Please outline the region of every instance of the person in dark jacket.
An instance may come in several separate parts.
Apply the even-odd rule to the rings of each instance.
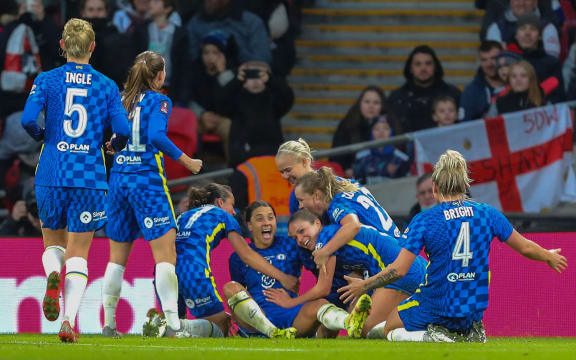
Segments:
[[[509,80],[510,90],[506,95],[497,98],[492,104],[488,112],[487,117],[493,117],[507,113],[530,109],[536,107],[542,106],[547,102],[543,91],[539,83],[533,66],[525,60],[523,60],[510,66]]]
[[[90,22],[95,32],[97,43],[90,60],[91,65],[98,71],[102,73],[111,79],[122,89],[125,80],[134,58],[137,54],[136,50],[129,36],[120,33],[109,18],[109,10],[107,1],[103,0],[82,0],[79,4],[79,13],[81,18]]]
[[[474,120],[482,118],[489,109],[492,97],[495,95],[495,90],[504,87],[504,82],[500,78],[497,71],[497,59],[502,50],[502,46],[499,42],[491,41],[483,41],[478,49],[480,66],[473,81],[465,87],[460,100],[460,121]]]
[[[294,93],[283,78],[275,76],[269,72],[269,67],[263,63],[248,63],[240,66],[236,77],[228,83],[224,89],[219,93],[218,107],[222,113],[232,119],[229,144],[230,158],[230,166],[236,166],[254,156],[275,155],[278,148],[284,140],[280,120],[292,107],[294,100]]]
[[[443,80],[444,73],[440,62],[433,49],[426,45],[422,45],[415,48],[408,57],[404,69],[405,84],[391,93],[388,100],[390,114],[394,123],[395,134],[400,134],[435,127],[436,123],[432,120],[432,103],[434,98],[440,95],[448,95],[454,98],[459,103],[461,93],[459,89]]]
[[[167,87],[168,94],[174,102],[182,106],[186,105],[190,97],[189,92],[189,84],[186,82],[189,77],[188,72],[189,64],[187,31],[183,28],[175,25],[169,21],[170,15],[174,12],[175,6],[174,0],[151,0],[149,6],[148,15],[151,20],[135,26],[133,37],[137,53],[149,50],[154,51],[162,55],[166,60],[166,78],[165,87]]]
[[[558,79],[558,85],[554,91],[548,97],[551,102],[555,103],[560,102],[565,100],[565,95],[561,64],[557,58],[546,53],[542,45],[541,26],[540,18],[533,14],[525,14],[518,18],[515,38],[515,42],[509,45],[509,49],[520,53],[524,59],[531,63],[535,70],[539,83],[551,77]]]
[[[387,145],[382,147],[364,150],[356,154],[356,160],[354,164],[354,176],[363,185],[368,185],[381,183],[393,178],[397,178],[405,176],[410,169],[409,157],[392,145]],[[386,114],[377,117],[372,121],[371,134],[371,139],[376,140],[384,140],[393,135],[393,131],[388,123]]]
[[[356,101],[348,111],[346,115],[340,122],[333,136],[332,147],[338,147],[365,141],[370,140],[371,136],[371,123],[377,117],[385,113],[385,108],[386,98],[384,93],[379,87],[371,85],[365,88],[360,94]],[[336,162],[341,165],[346,177],[350,178],[354,177],[353,166],[355,154],[348,154],[331,157],[330,161]]]

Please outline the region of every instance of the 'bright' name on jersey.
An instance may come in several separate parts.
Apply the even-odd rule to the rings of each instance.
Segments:
[[[92,78],[92,74],[66,72],[66,82],[69,83],[88,85],[91,85]]]
[[[456,219],[462,217],[473,217],[474,215],[473,208],[471,207],[457,207],[457,208],[445,210],[443,212],[446,220],[451,220]]]

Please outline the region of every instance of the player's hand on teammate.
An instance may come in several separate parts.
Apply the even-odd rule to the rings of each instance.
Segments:
[[[294,276],[288,275],[286,275],[281,278],[283,279],[278,279],[284,288],[294,292],[298,294],[300,282],[298,278]]]
[[[279,306],[283,308],[290,308],[295,306],[293,299],[286,290],[282,289],[271,288],[266,290],[263,290],[263,294],[266,296],[266,300]]]
[[[344,275],[344,280],[348,281],[348,285],[341,287],[336,291],[341,294],[339,298],[346,304],[353,301],[358,298],[365,293],[364,280]]]
[[[566,269],[567,265],[567,260],[564,256],[560,255],[561,249],[560,248],[556,249],[552,249],[547,251],[550,253],[549,257],[546,261],[549,266],[554,270],[559,273],[561,273]]]
[[[330,257],[323,248],[316,250],[312,253],[314,257],[314,261],[316,264],[318,269],[322,269],[323,267],[325,270],[325,265],[327,264]]]

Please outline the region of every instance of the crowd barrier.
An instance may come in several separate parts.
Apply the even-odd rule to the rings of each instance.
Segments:
[[[545,265],[525,259],[497,240],[493,242],[490,258],[491,268],[490,304],[484,318],[488,336],[576,336],[576,267],[573,263],[576,259],[576,233],[541,233],[526,235],[546,248],[562,248],[562,253],[568,258],[569,268],[560,276]],[[41,239],[25,238],[0,239],[0,243],[3,250],[0,254],[0,307],[3,311],[3,319],[0,323],[0,333],[57,333],[60,321],[50,322],[42,316],[41,303],[45,289],[45,278],[41,262],[43,247]],[[148,309],[156,305],[152,282],[154,264],[149,246],[139,239],[135,245],[127,267],[117,314],[118,330],[123,333],[139,333]],[[109,252],[108,239],[95,239],[89,255],[89,280],[85,296],[79,312],[77,326],[81,333],[100,333],[104,316],[101,305],[101,288]],[[228,260],[233,248],[224,240],[213,254],[212,266],[219,290],[229,279]],[[314,277],[308,272],[304,272],[301,289],[305,290],[314,285]],[[201,307],[202,301],[195,301]]]

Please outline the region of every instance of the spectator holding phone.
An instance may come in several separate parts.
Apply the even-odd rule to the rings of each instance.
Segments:
[[[271,74],[267,64],[258,62],[249,62],[239,67],[236,77],[227,84],[218,95],[218,107],[220,112],[232,120],[229,143],[230,157],[230,165],[235,166],[254,156],[269,155],[275,155],[277,149],[283,141],[283,135],[280,120],[292,107],[294,100],[294,95],[292,90],[284,79]]]

